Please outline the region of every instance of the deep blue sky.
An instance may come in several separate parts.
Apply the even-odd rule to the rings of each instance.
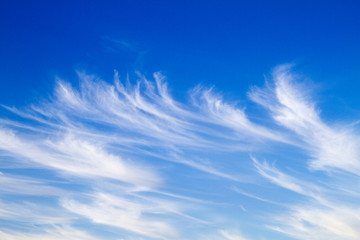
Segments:
[[[356,240],[360,238],[359,206],[360,158],[360,97],[360,1],[122,1],[31,1],[1,0],[0,8],[0,240],[58,240],[62,239],[77,240],[194,240]]]
[[[5,1],[1,3],[0,26],[1,30],[0,47],[0,80],[7,83],[0,90],[1,102],[10,103],[9,97],[13,96],[12,102],[20,98],[31,99],[44,88],[52,89],[54,75],[71,80],[74,75],[74,69],[84,69],[110,79],[113,69],[118,69],[123,74],[137,70],[143,72],[163,71],[169,78],[178,83],[180,88],[187,89],[197,83],[215,84],[224,91],[246,91],[249,83],[260,83],[264,74],[277,64],[292,62],[302,65],[302,70],[317,80],[328,81],[338,88],[348,89],[346,96],[356,96],[355,88],[351,88],[354,81],[359,78],[360,32],[359,2],[354,1],[182,1],[21,1]]]

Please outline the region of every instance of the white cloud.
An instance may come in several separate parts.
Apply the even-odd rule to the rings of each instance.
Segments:
[[[11,113],[16,114],[20,121],[0,119],[0,155],[10,159],[13,166],[41,169],[77,186],[64,187],[35,176],[22,176],[20,170],[13,174],[5,172],[0,177],[0,193],[7,197],[16,195],[22,201],[13,202],[6,200],[0,202],[0,218],[5,221],[23,222],[27,226],[32,223],[43,225],[44,233],[0,232],[0,237],[7,240],[25,240],[40,239],[47,240],[67,239],[94,240],[90,235],[69,227],[51,228],[50,225],[75,223],[80,219],[88,219],[94,224],[106,225],[125,232],[140,239],[182,239],[182,223],[207,225],[222,223],[213,228],[225,229],[227,213],[218,210],[214,219],[206,219],[199,209],[210,206],[234,206],[234,202],[227,200],[222,191],[227,183],[243,185],[242,177],[249,169],[244,155],[268,154],[270,160],[278,156],[278,145],[299,149],[305,160],[296,164],[308,164],[309,168],[302,171],[300,178],[281,170],[290,168],[291,155],[279,162],[279,168],[251,157],[257,173],[266,180],[277,185],[282,193],[302,198],[297,202],[289,202],[281,198],[274,202],[266,193],[259,195],[235,188],[236,192],[266,204],[276,204],[276,209],[282,209],[272,215],[264,214],[270,228],[298,239],[320,240],[331,239],[359,239],[359,198],[358,189],[348,183],[357,183],[360,172],[359,137],[351,126],[331,124],[321,118],[320,112],[302,85],[296,82],[298,78],[287,64],[275,69],[273,73],[274,85],[269,84],[265,89],[253,88],[249,95],[250,99],[262,105],[269,111],[271,119],[256,121],[247,115],[244,107],[226,101],[212,89],[197,87],[190,92],[191,103],[180,103],[171,97],[164,76],[155,72],[153,82],[139,74],[137,84],[122,83],[116,71],[114,84],[110,84],[94,76],[79,72],[80,84],[79,90],[63,80],[58,80],[54,98],[23,111],[13,108],[6,107]],[[221,230],[212,238],[232,240],[247,240],[242,234]],[[177,179],[172,179],[174,173],[185,166],[193,170]],[[56,199],[52,205],[42,206],[32,197]],[[214,188],[213,193],[197,188],[191,188],[204,182]],[[252,214],[251,208],[242,203],[235,203],[244,210],[243,215]],[[212,194],[217,194],[223,203],[216,205],[209,199]],[[265,188],[259,182],[256,187]],[[196,171],[203,173],[197,177]]]
[[[144,187],[153,187],[159,184],[161,180],[153,171],[142,166],[128,163],[123,160],[118,156],[106,152],[101,146],[82,140],[70,135],[65,136],[59,140],[50,140],[50,139],[34,141],[18,138],[12,131],[0,129],[0,149],[4,150],[17,157],[21,157],[43,166],[52,168],[72,175],[84,177],[96,177],[109,178],[125,182]]]
[[[296,77],[291,71],[291,66],[287,65],[283,65],[276,68],[273,73],[273,79],[275,84],[275,88],[260,89],[255,87],[249,95],[251,99],[267,108],[271,113],[274,120],[281,125],[295,132],[299,138],[307,144],[305,148],[311,155],[310,168],[318,170],[326,170],[339,169],[351,172],[356,174],[360,174],[360,158],[358,145],[359,143],[359,137],[354,134],[351,128],[338,126],[331,126],[327,124],[320,118],[319,111],[315,109],[315,104],[311,101],[310,97],[305,94],[306,88],[295,82]]]
[[[23,201],[18,203],[1,201],[0,204],[0,218],[9,221],[14,221],[20,223],[22,227],[25,223],[26,225],[41,224],[49,225],[50,224],[60,224],[69,223],[74,217],[73,215],[66,213],[63,209],[46,204],[41,204],[28,201]]]
[[[95,223],[104,224],[125,229],[131,231],[147,236],[156,238],[167,239],[173,239],[177,236],[177,232],[167,221],[154,218],[145,215],[153,214],[158,215],[172,213],[178,211],[173,207],[177,208],[172,204],[167,204],[164,202],[151,202],[143,200],[139,202],[139,199],[129,199],[101,193],[97,193],[94,197],[93,202],[89,204],[83,203],[73,200],[63,200],[63,206],[70,211],[90,219]]]
[[[280,171],[273,166],[271,166],[266,162],[262,163],[258,162],[255,158],[252,157],[253,162],[254,160],[254,165],[259,173],[260,174],[272,182],[282,187],[297,193],[304,195],[310,196],[314,196],[313,192],[316,187],[310,183],[307,183],[303,182]]]
[[[38,233],[24,233],[9,231],[0,231],[0,238],[3,240],[65,240],[63,239],[72,240],[96,240],[99,238],[96,238],[80,230],[71,227],[65,226],[61,226],[63,227],[57,227],[49,229],[45,229],[42,231]]]
[[[34,179],[36,178],[23,177],[15,175],[4,174],[0,172],[0,180],[1,184],[0,187],[0,192],[10,193],[15,194],[21,195],[25,195],[56,196],[64,196],[70,194],[68,191],[55,187],[51,186],[44,180]]]
[[[232,234],[227,231],[223,230],[220,230],[221,235],[227,240],[248,240],[248,238],[246,238],[239,234],[240,233],[234,234],[232,232]]]
[[[237,133],[238,140],[245,138],[252,137],[253,139],[247,143],[249,143],[259,138],[269,139],[275,141],[279,141],[284,142],[288,141],[281,134],[271,130],[263,126],[254,123],[248,118],[243,109],[240,109],[235,106],[228,103],[224,102],[221,96],[214,93],[212,89],[204,89],[198,86],[192,91],[191,96],[194,105],[199,106],[199,107],[204,115],[204,121],[208,121],[215,124],[228,128]]]

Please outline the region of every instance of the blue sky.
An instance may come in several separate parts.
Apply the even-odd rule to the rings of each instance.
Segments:
[[[291,240],[351,240],[360,238],[360,177],[359,89],[360,69],[360,17],[358,13],[360,5],[357,1],[208,1],[7,1],[0,2],[0,196],[0,238],[7,240],[103,240],[171,240]]]

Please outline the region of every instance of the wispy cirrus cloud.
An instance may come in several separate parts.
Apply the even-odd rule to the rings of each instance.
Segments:
[[[320,111],[316,109],[315,104],[304,92],[306,92],[305,87],[296,82],[297,76],[291,72],[291,65],[283,65],[275,69],[273,73],[274,84],[273,88],[269,87],[265,89],[254,88],[249,94],[251,99],[267,108],[270,112],[273,119],[279,124],[294,132],[303,141],[307,144],[306,149],[311,155],[310,167],[316,170],[325,170],[338,169],[348,171],[359,175],[360,162],[359,159],[359,152],[357,145],[359,142],[359,138],[350,126],[338,126],[340,125],[331,126],[323,121],[319,114]]]
[[[55,141],[47,140],[34,142],[29,140],[19,138],[12,131],[0,130],[0,141],[2,144],[1,148],[17,158],[22,157],[25,161],[29,160],[42,166],[52,168],[70,174],[83,177],[100,177],[114,179],[145,187],[156,184],[161,180],[149,169],[143,170],[139,167],[134,167],[121,159],[117,156],[108,153],[99,146],[80,139],[76,139],[74,136],[68,135],[61,138],[61,140]]]
[[[220,230],[221,235],[227,240],[246,240],[248,239],[244,237],[238,233],[237,234],[229,233],[229,232],[224,230]]]
[[[353,191],[349,191],[349,186],[342,185],[358,180],[358,173],[359,163],[357,143],[359,138],[352,127],[326,124],[320,117],[320,111],[315,109],[315,103],[303,92],[307,92],[295,80],[297,76],[292,73],[289,65],[277,67],[273,73],[274,83],[274,88],[261,89],[255,88],[250,94],[251,99],[267,108],[276,122],[294,132],[295,136],[305,143],[302,147],[309,156],[307,160],[309,169],[307,176],[315,174],[314,170],[323,171],[330,174],[317,179],[317,182],[309,182],[287,174],[270,165],[266,162],[262,163],[253,158],[254,164],[259,174],[278,186],[304,196],[305,200],[294,203],[289,203],[285,212],[274,218],[275,222],[270,228],[289,235],[298,239],[359,239],[359,221],[358,204],[353,203],[359,200],[359,196]]]
[[[156,214],[164,215],[174,213],[177,205],[165,201],[159,202],[152,201],[131,197],[133,198],[127,198],[101,193],[96,193],[91,204],[87,204],[74,200],[63,200],[62,205],[71,212],[72,212],[90,219],[93,222],[122,228],[128,230],[147,236],[157,238],[165,239],[176,238],[178,232],[166,221],[162,220],[158,220],[145,215],[153,214],[158,215]]]
[[[14,175],[4,174],[0,172],[0,182],[2,183],[0,186],[0,191],[9,194],[33,195],[48,196],[64,196],[70,194],[68,191],[52,186],[48,185],[47,181],[43,179],[39,179],[30,177],[25,177]]]
[[[37,240],[35,239],[42,240],[60,240],[64,239],[75,240],[98,240],[98,238],[96,238],[90,235],[83,231],[67,226],[60,226],[62,227],[49,228],[42,231],[38,233],[21,233],[10,231],[12,230],[6,231],[0,231],[0,235],[1,239],[8,240]]]
[[[264,88],[253,87],[248,95],[251,100],[265,107],[270,117],[265,122],[248,116],[243,106],[227,101],[213,89],[198,86],[190,91],[189,102],[179,102],[171,96],[165,77],[156,72],[151,80],[137,73],[137,81],[132,84],[129,78],[120,82],[119,74],[115,71],[113,83],[106,82],[93,75],[79,72],[79,88],[58,78],[53,97],[24,109],[3,106],[10,112],[0,120],[0,157],[11,164],[2,164],[0,192],[4,198],[1,204],[0,218],[4,221],[22,222],[31,229],[31,221],[43,230],[43,239],[96,239],[81,230],[76,230],[76,226],[85,222],[91,226],[103,226],[130,239],[186,239],[184,229],[188,229],[195,236],[201,236],[203,232],[212,232],[215,239],[248,239],[239,234],[233,234],[227,231],[229,224],[239,226],[243,223],[249,224],[248,219],[257,219],[256,228],[267,229],[299,239],[359,239],[359,195],[357,189],[347,183],[357,182],[360,168],[357,145],[359,137],[354,130],[355,126],[332,124],[321,118],[320,110],[299,82],[300,77],[295,74],[289,65],[282,65],[273,70],[272,81]],[[35,239],[40,233],[13,232],[3,229],[0,235],[5,239]],[[275,210],[264,207],[260,217],[249,201],[261,202],[265,206],[269,203]],[[280,147],[286,149],[296,149],[296,160],[279,152]],[[287,197],[274,196],[269,192],[270,184],[276,185],[276,193]],[[29,170],[41,172],[45,176],[38,176]],[[294,171],[295,162],[302,169]],[[277,166],[269,162],[278,158]],[[44,207],[38,202],[50,202]]]

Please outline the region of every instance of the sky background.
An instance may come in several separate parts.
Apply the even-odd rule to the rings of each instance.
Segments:
[[[121,240],[184,239],[207,240],[283,240],[296,239],[317,240],[360,239],[360,166],[359,133],[360,103],[358,96],[360,73],[360,4],[356,1],[80,1],[18,1],[2,0],[0,7],[0,238],[7,240],[97,240],[108,239]]]

